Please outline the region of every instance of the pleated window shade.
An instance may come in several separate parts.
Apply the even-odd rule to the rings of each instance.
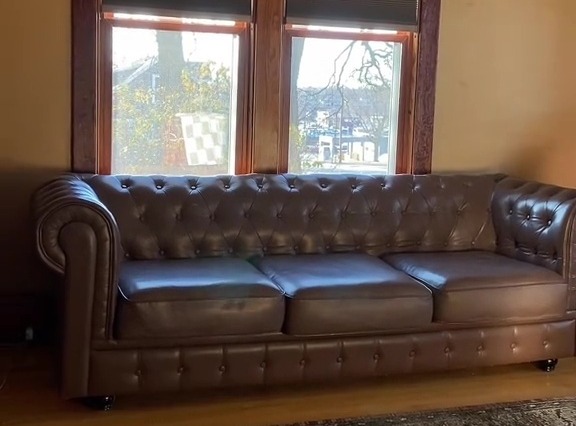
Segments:
[[[287,0],[287,23],[302,25],[323,25],[369,29],[385,29],[405,31],[418,31],[419,18],[419,0]]]
[[[143,14],[162,16],[204,19],[231,20],[240,21],[249,21],[251,17],[251,0],[102,0],[103,12]]]

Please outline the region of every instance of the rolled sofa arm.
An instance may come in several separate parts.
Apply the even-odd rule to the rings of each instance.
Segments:
[[[492,203],[493,218],[497,239],[497,252],[504,255],[551,269],[562,275],[569,284],[568,310],[576,310],[576,231],[575,227],[576,211],[576,190],[508,177],[501,180],[496,187]]]
[[[117,291],[116,286],[118,268],[122,254],[119,233],[115,219],[93,190],[83,179],[83,175],[66,174],[46,184],[35,193],[32,202],[32,206],[35,223],[36,246],[41,259],[52,269],[65,277],[65,299],[73,292],[76,296],[73,304],[81,304],[80,298],[93,306],[85,306],[92,317],[90,321],[92,339],[105,339],[111,336]],[[71,318],[75,323],[79,318]]]

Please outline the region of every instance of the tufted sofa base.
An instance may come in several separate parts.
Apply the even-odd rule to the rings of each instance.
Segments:
[[[187,347],[109,350],[93,351],[90,360],[90,377],[86,394],[69,396],[171,392],[238,386],[269,386],[285,384],[298,384],[365,379],[403,373],[436,371],[517,363],[574,356],[575,319],[551,323],[442,331],[418,334],[371,337],[322,339],[287,342],[265,342],[246,344],[225,344]]]

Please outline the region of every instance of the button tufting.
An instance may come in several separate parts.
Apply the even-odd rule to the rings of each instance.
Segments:
[[[351,185],[351,189],[353,190],[357,189],[357,186],[355,185]]]
[[[283,218],[282,217],[282,214],[280,213],[279,213],[275,216],[279,219]]]
[[[190,189],[195,190],[197,189],[197,186],[193,185],[190,187]]]
[[[295,185],[294,184],[290,184],[289,187],[290,189],[294,189],[295,187]]]
[[[543,341],[543,346],[546,347],[549,345],[549,342],[546,340]]]
[[[530,220],[531,216],[529,214],[527,215],[526,216],[526,220]]]
[[[230,185],[229,184],[225,184],[227,185],[224,185],[225,190],[226,189],[230,189]]]
[[[258,189],[263,189],[263,185],[261,184],[259,184],[257,185]]]
[[[185,370],[184,367],[183,368],[182,366],[178,368],[178,373],[180,374],[184,373]]]
[[[265,361],[263,361],[262,363],[261,361],[260,367],[264,369],[265,367],[266,369],[266,365],[267,365]]]
[[[125,258],[130,258],[130,254],[129,253],[125,253],[124,257],[125,255]]]
[[[315,213],[310,213],[309,216],[310,219],[313,219],[315,215],[313,214]]]
[[[377,352],[376,354],[373,355],[373,359],[375,360],[379,360],[380,356]]]
[[[516,348],[516,344],[514,343],[513,343],[510,345],[511,349],[515,349]]]
[[[337,363],[341,363],[343,362],[343,358],[341,357],[339,357],[336,359]]]
[[[303,366],[306,364],[306,360],[302,359],[302,361],[301,359],[299,363],[302,367]]]
[[[483,345],[480,345],[477,347],[477,351],[480,352],[484,350],[484,349]]]
[[[164,250],[160,250],[159,252],[160,256],[164,256],[165,255],[165,251]]]
[[[377,212],[376,211],[372,211],[371,214],[372,218],[373,217],[377,216]]]
[[[226,366],[222,365],[219,367],[219,371],[223,373],[226,371]]]
[[[251,215],[247,212],[245,213],[244,214],[244,218],[247,218],[247,220],[250,216]]]
[[[136,370],[134,374],[136,375],[134,376],[140,377],[142,376],[142,372],[139,368],[138,370]]]
[[[511,208],[509,211],[509,215],[512,215],[513,214],[513,210]]]
[[[547,223],[548,226],[551,226],[552,222],[552,220],[548,220]]]
[[[161,185],[156,185],[156,188],[159,190],[163,189],[163,186]]]
[[[444,350],[444,351],[446,354],[451,352],[451,348],[450,347],[446,347]]]
[[[322,187],[320,188],[325,188],[328,186],[324,183],[323,182],[320,186]]]
[[[200,254],[201,250],[200,252],[200,249],[196,249],[195,251],[195,255],[196,253],[197,255]]]
[[[122,183],[121,188],[125,189],[129,187],[127,186],[129,185],[123,184]]]
[[[416,352],[417,351],[413,350],[409,352],[409,356],[410,358],[414,358],[416,354]]]

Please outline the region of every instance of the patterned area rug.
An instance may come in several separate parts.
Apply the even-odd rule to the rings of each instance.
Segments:
[[[568,399],[540,400],[460,408],[437,411],[429,411],[400,415],[396,414],[377,417],[328,420],[295,424],[291,426],[387,426],[391,425],[414,426],[545,426],[576,426],[576,398]]]

